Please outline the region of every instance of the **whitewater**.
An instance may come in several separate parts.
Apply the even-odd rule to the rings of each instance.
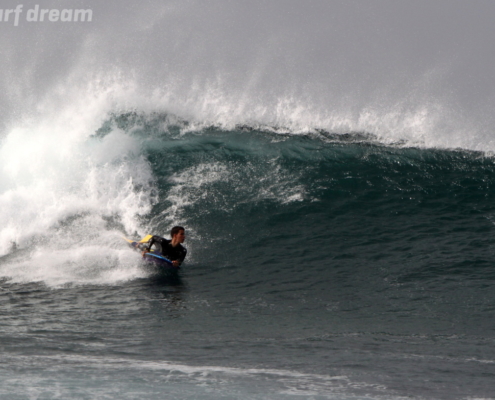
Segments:
[[[88,1],[45,1],[44,9],[91,9],[91,22],[0,24],[3,74],[0,83],[0,398],[5,399],[418,399],[493,399],[495,391],[495,143],[493,49],[493,3],[416,2],[254,1],[249,3],[152,1],[142,4],[113,1],[99,3]],[[185,226],[188,255],[180,271],[174,275],[148,266],[122,239],[155,234],[167,237],[172,225]],[[37,2],[25,1],[24,8],[33,8]]]

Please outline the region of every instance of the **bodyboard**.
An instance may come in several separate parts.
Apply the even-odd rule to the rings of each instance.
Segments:
[[[172,261],[168,259],[159,252],[152,250],[146,253],[144,257],[145,260],[151,262],[169,267],[179,269],[173,265]],[[129,245],[137,251],[141,251],[143,250],[141,245],[148,242],[152,237],[152,235],[148,235],[139,241],[135,241],[124,237],[122,238],[127,241]]]

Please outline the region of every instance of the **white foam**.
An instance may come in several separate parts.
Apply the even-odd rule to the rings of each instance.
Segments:
[[[65,93],[73,102],[62,105],[57,92],[41,104],[39,111],[21,121],[9,131],[0,144],[0,247],[0,256],[9,253],[14,247],[21,252],[0,264],[0,275],[9,277],[17,281],[44,281],[49,284],[62,284],[68,282],[106,282],[131,278],[139,274],[134,268],[138,263],[126,264],[114,239],[123,232],[142,232],[137,216],[149,213],[154,197],[153,178],[149,164],[140,153],[140,142],[117,129],[102,138],[94,137],[95,129],[101,125],[111,103],[106,90],[82,96],[77,89]],[[127,266],[127,271],[122,271],[123,264]],[[98,272],[90,272],[99,268]]]
[[[116,250],[104,245],[90,245],[86,244],[79,248],[74,245],[70,248],[61,250],[47,249],[38,249],[24,259],[2,265],[2,275],[7,276],[11,282],[21,283],[32,282],[42,282],[53,287],[62,286],[68,284],[112,284],[146,276],[144,271],[139,266],[139,255],[131,253],[127,250]]]

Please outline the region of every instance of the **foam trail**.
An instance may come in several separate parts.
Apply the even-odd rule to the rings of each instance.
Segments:
[[[42,371],[48,365],[55,369],[62,368],[64,372],[83,366],[85,370],[84,378],[97,372],[99,377],[110,375],[115,372],[125,376],[138,376],[145,372],[153,375],[158,386],[165,384],[166,389],[173,394],[177,392],[179,396],[191,388],[182,386],[186,382],[191,385],[212,390],[221,388],[223,394],[231,392],[246,398],[295,398],[311,396],[333,399],[356,399],[361,398],[382,399],[388,389],[382,386],[352,381],[349,377],[340,375],[314,374],[290,370],[267,368],[242,368],[206,365],[202,366],[197,366],[164,361],[144,361],[119,358],[81,356],[57,356],[49,357],[31,356],[29,360],[22,356],[17,356],[14,362],[27,373],[34,373],[41,385],[46,378],[42,373],[37,372],[35,367]],[[5,379],[10,385],[15,386],[15,382],[11,379]],[[401,397],[388,395],[387,398],[396,399],[401,399]],[[63,391],[69,389],[62,386]]]

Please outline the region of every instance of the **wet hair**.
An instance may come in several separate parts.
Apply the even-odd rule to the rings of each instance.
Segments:
[[[181,231],[185,231],[185,229],[181,226],[175,226],[171,229],[170,234],[172,238]]]

